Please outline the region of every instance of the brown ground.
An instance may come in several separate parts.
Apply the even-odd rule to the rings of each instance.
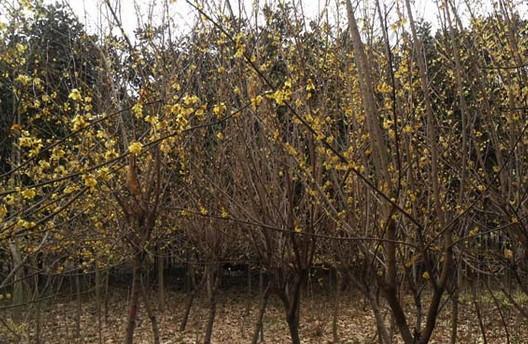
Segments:
[[[76,302],[55,302],[42,309],[43,343],[98,343],[96,307],[93,299],[86,299],[82,305],[81,332],[82,340],[74,340],[76,312]],[[213,337],[213,343],[250,343],[259,299],[257,295],[250,297],[243,293],[231,292],[220,294]],[[187,329],[183,334],[178,331],[178,325],[183,313],[185,297],[184,293],[169,293],[164,311],[160,318],[161,339],[162,344],[177,343],[199,343],[203,338],[203,330],[207,317],[207,309],[205,300],[198,300],[193,307]],[[378,343],[375,333],[373,317],[368,308],[358,296],[346,295],[342,298],[338,327],[341,343]],[[321,295],[311,296],[307,294],[304,299],[301,317],[301,336],[303,343],[332,343],[332,303],[328,296]],[[126,318],[126,296],[122,293],[111,298],[109,302],[108,322],[103,320],[102,343],[122,343]],[[289,343],[289,336],[280,305],[273,297],[265,315],[264,334],[264,343]],[[491,344],[507,343],[507,335],[501,324],[500,315],[490,297],[481,294],[480,298],[487,342]],[[35,321],[13,322],[11,314],[0,313],[0,343],[35,342],[35,340],[28,341],[28,331],[34,333]],[[471,300],[468,296],[462,298],[459,343],[484,343]],[[514,309],[508,306],[506,300],[499,300],[504,305],[503,313],[508,323],[508,335],[511,343],[528,343],[528,322],[518,316]],[[140,315],[134,343],[152,343],[150,324],[142,308]],[[448,312],[444,311],[441,315],[432,343],[448,343],[450,325]],[[5,326],[21,335],[18,340]]]

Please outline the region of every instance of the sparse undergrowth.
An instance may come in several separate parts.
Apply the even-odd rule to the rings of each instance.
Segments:
[[[81,328],[81,339],[75,339],[77,301],[63,301],[41,306],[42,343],[98,343],[97,314],[95,300],[86,298],[82,303]],[[213,336],[213,343],[249,343],[253,334],[254,325],[259,299],[258,295],[249,298],[246,292],[231,291],[220,294]],[[159,312],[161,342],[165,344],[174,343],[195,343],[203,341],[204,329],[208,310],[206,301],[204,296],[194,304],[186,330],[181,333],[178,329],[184,310],[184,306],[187,295],[181,292],[169,292],[164,312]],[[377,343],[375,322],[368,306],[356,295],[348,294],[342,296],[338,327],[339,343]],[[319,293],[312,295],[307,294],[301,313],[301,337],[303,343],[333,343],[332,323],[333,313],[331,296]],[[102,310],[102,343],[122,343],[126,321],[127,296],[124,291],[111,296],[108,303],[108,318]],[[264,343],[286,343],[290,341],[287,325],[283,318],[282,310],[278,300],[272,298],[264,319]],[[499,314],[490,295],[481,293],[479,300],[488,343],[507,343],[507,337]],[[469,294],[462,296],[458,339],[460,343],[483,343],[482,336]],[[31,318],[26,322],[13,320],[12,314],[3,313],[4,324],[0,330],[1,343],[29,343],[35,332],[35,320]],[[508,335],[511,343],[528,343],[528,323],[504,300],[501,310],[508,324]],[[438,326],[431,343],[447,343],[449,339],[450,327],[449,307],[445,307],[440,316]],[[139,314],[137,331],[135,343],[152,343],[151,327],[143,308]],[[18,339],[6,326],[19,335]],[[401,343],[399,339],[394,343]]]

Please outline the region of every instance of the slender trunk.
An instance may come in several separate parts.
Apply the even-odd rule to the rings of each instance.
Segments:
[[[501,322],[505,332],[506,338],[506,344],[510,344],[510,337],[508,328],[508,324],[505,318],[503,311],[501,310],[501,306],[492,290],[489,285],[486,285],[486,286],[492,298],[496,308],[500,316]]]
[[[482,315],[479,304],[478,303],[476,295],[476,288],[474,284],[472,287],[472,301],[475,308],[476,313],[478,321],[479,327],[481,331],[483,342],[485,344],[487,344],[487,340],[485,327],[483,322]]]
[[[209,302],[209,312],[205,335],[204,340],[204,344],[210,344],[212,336],[214,322],[216,314],[216,290],[218,286],[219,279],[219,267],[215,265],[214,267],[208,267],[206,272],[207,276],[207,290]]]
[[[455,286],[455,289],[453,293],[451,303],[452,303],[451,314],[451,329],[450,344],[456,344],[457,342],[458,317],[459,310],[458,306],[459,302],[459,293],[458,286]]]
[[[210,344],[211,342],[214,323],[215,318],[216,314],[216,299],[214,295],[212,295],[209,299],[209,311],[204,341],[205,344]]]
[[[375,318],[377,331],[378,333],[380,343],[387,344],[391,344],[391,338],[387,330],[383,316],[377,300],[376,301],[376,296],[371,293],[373,292],[367,291],[368,295],[367,296],[369,302]]]
[[[289,314],[286,320],[288,323],[288,328],[290,331],[290,333],[292,344],[300,344],[301,342],[301,338],[299,335],[299,318],[297,314],[296,313],[298,312],[291,312],[293,313]]]
[[[248,264],[247,271],[247,277],[248,291],[248,295],[251,296],[252,292],[252,274]]]
[[[405,344],[411,344],[415,342],[415,338],[412,334],[408,325],[406,316],[404,312],[396,291],[393,287],[388,287],[386,286],[383,291],[386,299],[390,307],[395,321],[401,335],[403,339]]]
[[[422,327],[423,309],[422,302],[422,298],[421,291],[415,290],[414,293],[414,299],[416,310],[416,329],[421,329]]]
[[[184,331],[186,327],[192,306],[195,298],[201,288],[203,279],[206,277],[202,277],[202,281],[197,285],[191,286],[190,285],[194,279],[189,276],[190,284],[189,296],[186,303],[185,308],[184,315],[181,321],[179,329],[180,331]],[[194,272],[190,271],[189,271],[190,274]]]
[[[300,344],[299,326],[300,316],[301,290],[306,278],[306,272],[299,272],[294,278],[292,285],[286,285],[284,290],[281,291],[279,295],[282,301],[286,311],[286,319],[289,328],[291,339],[292,344]]]
[[[192,265],[188,263],[186,269],[185,274],[184,285],[184,289],[186,293],[190,293],[192,290],[192,281],[191,274],[193,274],[193,272]]]
[[[252,296],[252,276],[251,271],[248,264],[247,269],[247,286],[248,288],[246,302],[246,308],[243,314],[243,319],[241,322],[241,334],[242,338],[245,338],[245,328],[250,318],[250,314],[252,306],[253,299]]]
[[[367,131],[368,129],[374,152],[373,157],[376,175],[379,181],[390,183],[387,173],[388,156],[386,144],[383,135],[379,122],[379,112],[378,114],[373,88],[373,84],[370,65],[366,55],[356,19],[354,13],[352,2],[347,0],[346,5],[349,28],[349,32],[353,46],[353,50],[358,72],[359,80],[360,92],[366,117]]]
[[[12,304],[16,305],[21,305],[25,303],[25,290],[23,280],[24,282],[24,274],[23,261],[18,247],[16,241],[10,241],[9,244],[10,251],[13,263],[13,269],[17,269],[14,275],[13,292]],[[19,309],[22,309],[19,307],[15,307],[12,313],[14,319],[19,319],[21,316]]]
[[[257,344],[259,338],[259,334],[263,331],[263,319],[269,298],[271,291],[271,285],[269,284],[264,292],[259,310],[259,312],[257,316],[257,321],[255,327],[255,329],[252,340],[252,344]]]
[[[259,290],[260,294],[263,294],[264,290],[264,277],[262,267],[259,271]]]
[[[339,272],[336,269],[335,274],[335,288],[333,304],[333,318],[332,325],[333,343],[339,343],[338,328],[339,303],[340,299],[341,280]]]
[[[139,281],[140,265],[140,261],[139,257],[135,257],[133,265],[133,272],[130,301],[128,315],[126,334],[125,344],[133,344],[134,331],[135,329],[138,310],[139,288],[140,290]]]
[[[36,344],[40,344],[41,342],[41,305],[42,301],[40,300],[39,289],[39,278],[38,274],[35,274],[35,278],[34,281],[35,285],[34,300],[36,300],[36,304],[35,323],[36,321],[35,329],[36,327],[35,334],[35,342]]]
[[[76,317],[75,338],[79,339],[80,337],[81,339],[80,326],[82,309],[81,298],[81,294],[80,275],[80,271],[79,269],[76,273],[75,279],[76,297],[76,301],[77,305],[76,310]]]
[[[110,271],[109,269],[105,275],[105,292],[104,307],[104,311],[105,323],[108,323],[108,319],[109,313],[108,309],[109,297],[109,281]]]
[[[95,270],[95,286],[96,302],[97,322],[98,338],[99,344],[102,344],[102,329],[101,308],[101,276],[99,268],[96,265]]]
[[[36,320],[35,341],[36,344],[40,344],[41,342],[41,302],[43,301],[37,300],[36,308],[36,312],[35,316]]]
[[[191,291],[186,303],[184,315],[181,321],[179,329],[180,331],[184,331],[186,327],[190,313],[194,299],[196,295],[196,290],[192,290],[194,291]]]
[[[161,254],[161,250],[158,250],[158,260],[157,264],[158,270],[158,276],[159,304],[160,312],[164,312],[165,296],[165,291],[164,270],[164,259]]]
[[[146,290],[142,280],[141,281],[141,294],[147,315],[149,318],[151,323],[153,335],[153,343],[156,344],[160,344],[160,338],[158,322],[155,314],[152,308],[151,307],[149,299],[148,300],[147,290]]]
[[[299,321],[298,317],[294,314],[292,314],[287,317],[287,321],[290,333],[291,339],[292,344],[300,344],[299,325]]]

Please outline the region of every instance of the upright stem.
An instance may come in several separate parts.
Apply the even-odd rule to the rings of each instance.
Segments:
[[[188,271],[188,276],[189,284],[188,288],[189,296],[187,300],[185,308],[184,315],[181,321],[179,329],[180,331],[184,331],[186,327],[192,306],[194,300],[197,294],[200,290],[202,286],[205,277],[204,276],[197,286],[194,282],[194,271],[191,267]]]
[[[102,329],[101,308],[101,274],[99,269],[96,265],[95,270],[95,286],[96,302],[97,322],[98,338],[99,344],[102,344]]]
[[[219,267],[215,265],[216,266],[208,266],[206,270],[207,278],[206,285],[207,283],[207,290],[209,302],[209,314],[208,319],[204,341],[204,344],[209,344],[211,343],[213,328],[216,312],[216,290],[218,286],[219,276]]]
[[[127,324],[126,337],[125,344],[133,344],[133,339],[137,316],[138,310],[139,286],[140,260],[138,256],[136,256],[133,263],[133,274],[131,290],[131,295],[128,316]]]
[[[161,250],[158,250],[158,259],[157,263],[158,271],[158,277],[159,303],[160,311],[162,312],[164,311],[165,297],[165,291],[164,270],[164,259],[161,255]]]
[[[259,312],[257,316],[257,321],[255,327],[255,329],[252,340],[252,344],[257,344],[258,342],[259,335],[261,332],[263,328],[263,319],[271,291],[271,283],[270,285],[269,283],[264,292],[259,310]]]
[[[338,326],[338,321],[339,309],[340,301],[339,303],[340,298],[341,280],[340,275],[337,269],[335,271],[335,289],[334,294],[333,317],[332,326],[333,342],[335,343],[339,343]]]
[[[78,270],[75,277],[76,297],[77,306],[76,309],[76,317],[75,338],[78,338],[77,339],[81,338],[80,329],[81,315],[82,311],[81,298],[80,274],[80,270]]]
[[[159,328],[156,316],[154,312],[151,307],[147,292],[144,285],[142,277],[141,278],[141,294],[145,307],[145,309],[150,320],[152,328],[153,334],[153,342],[154,344],[158,344],[160,343],[160,339]]]

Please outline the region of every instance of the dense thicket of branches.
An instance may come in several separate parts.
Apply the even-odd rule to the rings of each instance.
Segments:
[[[196,288],[205,287],[210,308],[205,343],[211,341],[223,263],[234,262],[266,273],[262,315],[270,294],[280,299],[293,343],[300,343],[299,323],[303,291],[311,270],[323,267],[362,295],[373,311],[380,343],[393,343],[392,323],[403,343],[429,343],[447,301],[451,301],[451,343],[456,342],[459,292],[470,286],[482,288],[491,282],[495,291],[506,295],[523,318],[528,310],[512,296],[519,291],[528,294],[527,172],[528,127],[528,20],[510,0],[495,0],[485,16],[475,13],[473,2],[439,1],[437,30],[415,18],[410,0],[355,3],[349,0],[329,4],[318,18],[310,20],[303,15],[301,3],[279,2],[234,13],[229,0],[194,6],[197,22],[189,33],[174,33],[167,4],[163,5],[164,23],[144,25],[131,36],[122,28],[116,5],[106,0],[109,31],[89,36],[67,8],[24,2],[1,2],[7,20],[0,29],[0,263],[6,267],[0,273],[1,296],[0,309],[17,307],[31,313],[47,295],[60,288],[64,276],[70,276],[80,294],[79,274],[94,272],[98,308],[102,278],[111,267],[122,267],[131,272],[126,342],[132,344],[139,305],[143,304],[151,321],[155,343],[160,343],[156,310],[164,305],[165,263],[169,257],[197,275]],[[150,300],[147,273],[157,271],[159,300]],[[262,325],[261,316],[256,325],[254,343]],[[328,20],[331,10],[340,15]]]

